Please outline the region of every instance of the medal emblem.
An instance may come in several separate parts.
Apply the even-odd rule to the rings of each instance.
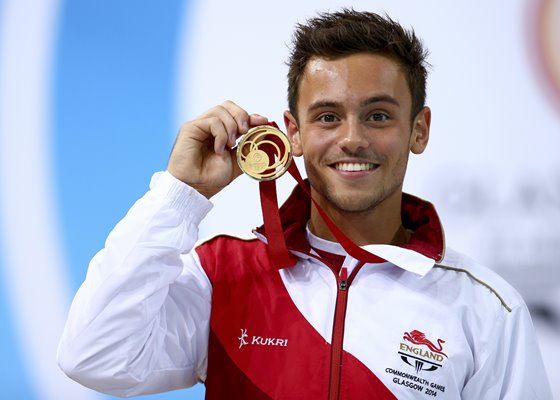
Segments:
[[[273,180],[278,178],[286,172],[292,160],[292,155],[290,142],[284,133],[278,129],[267,125],[262,125],[250,129],[243,137],[237,147],[237,161],[242,171],[253,178],[260,181]]]

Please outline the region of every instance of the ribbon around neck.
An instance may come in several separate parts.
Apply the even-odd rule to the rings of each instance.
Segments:
[[[291,256],[287,248],[284,235],[278,206],[276,186],[275,180],[261,180],[259,183],[260,196],[264,227],[270,260],[275,268],[280,269],[292,266],[296,263],[296,258]],[[350,240],[336,225],[328,215],[311,195],[311,193],[300,174],[295,162],[291,162],[287,168],[287,172],[295,179],[298,184],[310,198],[313,204],[331,232],[346,251],[349,254],[354,258],[363,262],[370,263],[377,263],[384,262],[384,259],[369,252],[360,247]],[[270,125],[278,129],[277,123],[271,121]],[[272,159],[275,155],[268,154]]]

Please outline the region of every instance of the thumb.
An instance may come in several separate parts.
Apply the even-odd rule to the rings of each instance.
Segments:
[[[243,172],[240,167],[237,160],[237,148],[234,148],[230,150],[231,163],[232,167],[232,172],[231,181],[232,181],[238,177],[243,174]]]

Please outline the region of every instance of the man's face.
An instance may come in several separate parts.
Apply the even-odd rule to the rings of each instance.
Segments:
[[[400,199],[409,152],[421,153],[427,144],[431,111],[425,107],[411,122],[411,97],[406,80],[398,64],[385,56],[361,53],[334,60],[316,58],[310,59],[300,83],[298,103],[298,121],[288,112],[284,115],[295,156],[303,155],[306,169],[314,196],[323,206],[332,207],[344,212],[368,212],[388,199]]]

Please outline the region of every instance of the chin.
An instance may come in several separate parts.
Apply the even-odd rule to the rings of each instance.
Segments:
[[[378,196],[372,196],[364,197],[348,195],[342,196],[338,196],[332,193],[327,193],[326,198],[329,203],[337,209],[344,212],[351,213],[362,213],[367,212],[373,209],[382,202],[383,198]]]

